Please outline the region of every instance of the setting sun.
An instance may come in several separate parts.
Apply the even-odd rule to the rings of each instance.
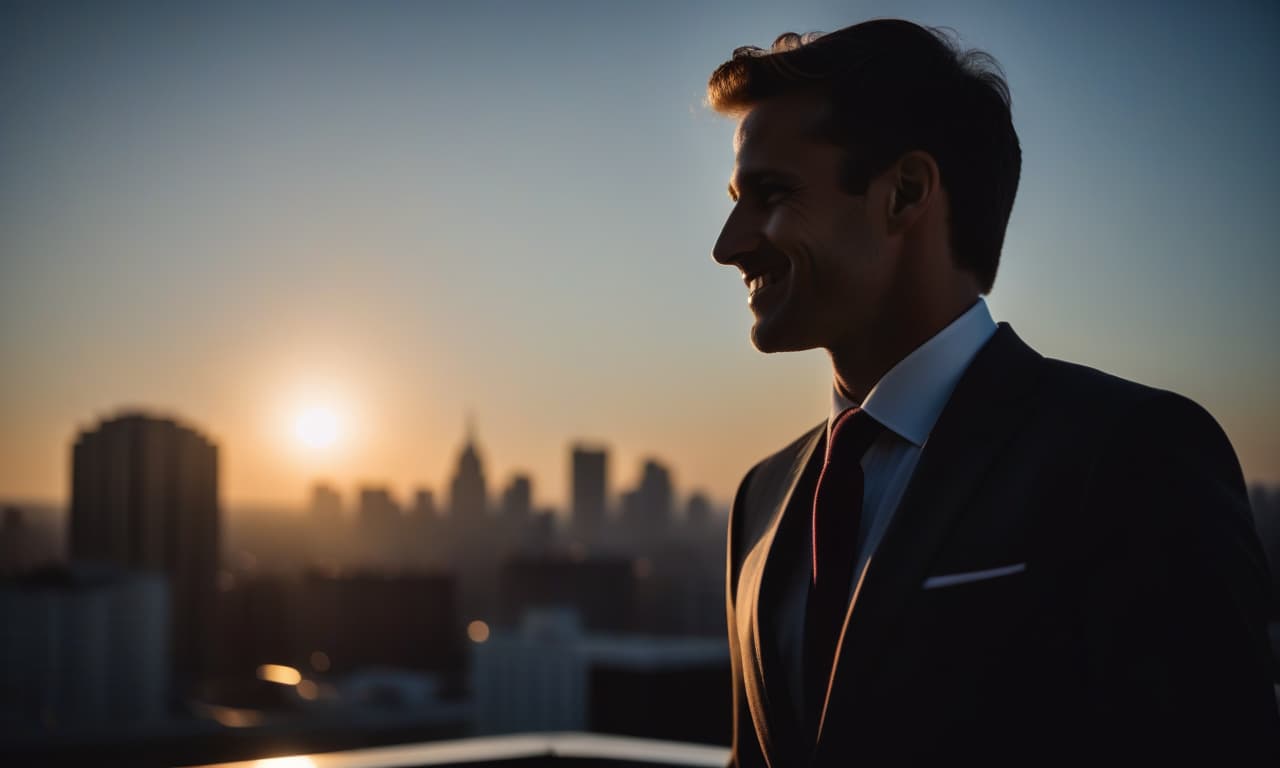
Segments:
[[[339,421],[333,409],[322,407],[309,407],[300,412],[295,421],[294,428],[294,434],[301,443],[311,448],[325,448],[331,446],[337,441],[339,434]]]

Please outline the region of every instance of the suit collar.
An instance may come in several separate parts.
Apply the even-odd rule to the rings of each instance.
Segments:
[[[839,645],[818,739],[818,757],[828,750],[835,755],[847,729],[829,727],[829,722],[845,722],[853,709],[873,705],[865,699],[878,666],[877,659],[905,603],[913,597],[928,574],[930,564],[953,521],[977,489],[986,469],[1021,422],[1020,417],[1030,400],[1041,371],[1041,357],[1018,338],[1009,325],[1002,323],[962,376],[922,450],[920,460],[882,542],[856,586]]]
[[[765,753],[775,755],[807,754],[813,743],[806,742],[795,714],[798,703],[792,699],[790,689],[784,680],[789,668],[778,647],[776,633],[762,625],[761,616],[775,616],[779,601],[786,599],[787,572],[793,564],[786,561],[793,556],[807,559],[808,549],[795,544],[805,540],[802,529],[807,530],[810,506],[825,449],[826,423],[816,426],[803,438],[784,482],[777,485],[778,495],[764,501],[771,516],[764,533],[747,558],[741,571],[743,578],[751,578],[744,604],[753,605],[749,637],[755,644],[757,663],[756,675],[746,681],[751,694],[763,703],[763,707],[753,708],[753,720],[761,744],[768,745]]]
[[[985,301],[980,297],[970,308],[888,370],[872,388],[860,406],[877,421],[902,438],[918,447],[925,443],[955,387],[973,359],[997,331]],[[847,399],[833,385],[833,406],[828,422],[828,437],[831,425],[843,410],[859,405]]]

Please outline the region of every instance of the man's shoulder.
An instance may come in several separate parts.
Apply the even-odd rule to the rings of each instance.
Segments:
[[[1131,476],[1145,469],[1186,473],[1185,482],[1192,477],[1216,477],[1230,485],[1244,487],[1239,463],[1227,433],[1206,408],[1186,395],[1137,382],[1080,364],[1045,357],[1039,403],[1042,417],[1030,422],[1047,428],[1047,435],[1074,435],[1095,447],[1094,462],[1101,471],[1110,466],[1116,476]],[[1066,447],[1079,446],[1079,440],[1063,440]]]
[[[1069,414],[1096,424],[1123,422],[1143,413],[1173,413],[1187,416],[1197,421],[1214,421],[1203,408],[1184,395],[1138,382],[1076,362],[1042,356],[1018,337],[1008,323],[1001,323],[998,331],[966,372],[966,379],[975,376],[985,387],[1010,377],[1034,384],[1023,391],[1032,392],[1042,408]]]
[[[1043,369],[1044,397],[1062,400],[1064,404],[1087,408],[1108,407],[1129,407],[1164,392],[1157,388],[1082,364],[1064,360],[1045,357]]]
[[[1166,423],[1170,420],[1217,428],[1216,420],[1199,403],[1182,394],[1131,380],[1081,364],[1052,358],[1044,358],[1042,399],[1048,406],[1090,415],[1094,421],[1113,424],[1151,421],[1155,423]]]

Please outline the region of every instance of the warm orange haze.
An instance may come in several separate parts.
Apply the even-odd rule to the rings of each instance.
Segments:
[[[330,408],[319,406],[311,406],[302,410],[298,415],[295,421],[295,436],[303,444],[311,448],[319,450],[332,446],[340,437],[340,424],[336,413]]]
[[[447,377],[409,382],[375,375],[378,370],[396,370],[395,354],[374,354],[374,349],[308,341],[301,332],[291,345],[281,339],[272,361],[263,360],[252,349],[261,342],[248,338],[232,357],[239,373],[232,378],[197,383],[190,399],[175,396],[173,375],[148,369],[109,373],[103,386],[120,392],[76,414],[41,406],[22,409],[11,422],[18,427],[54,415],[67,422],[60,434],[34,434],[20,451],[15,432],[6,432],[2,498],[56,503],[66,497],[68,448],[76,430],[121,412],[138,409],[187,421],[210,433],[223,451],[222,497],[233,515],[241,506],[301,507],[313,482],[325,480],[351,491],[363,483],[388,485],[405,501],[420,487],[442,488],[466,429],[468,405],[497,483],[519,470],[535,477],[535,494],[540,504],[562,506],[567,497],[569,443],[585,437],[607,442],[614,450],[613,481],[619,486],[633,482],[642,459],[656,455],[676,465],[685,490],[718,487],[717,498],[728,499],[741,461],[721,455],[708,427],[733,409],[747,406],[744,392],[713,393],[695,379],[689,382],[704,405],[695,409],[690,397],[671,392],[674,381],[655,380],[634,402],[665,396],[675,401],[689,435],[674,434],[636,407],[616,409],[586,393],[575,402],[572,372],[563,396],[548,389],[548,377],[562,375],[532,363],[510,398],[500,392],[505,385],[486,381],[476,387],[484,396],[439,391]],[[346,378],[307,375],[308,364],[327,353],[352,360]],[[786,419],[786,413],[768,412],[730,431],[756,434],[765,424]],[[816,404],[823,384],[820,371],[806,372]],[[584,370],[582,377],[596,382],[616,379],[616,372]],[[288,346],[326,350],[304,356]],[[109,380],[118,376],[136,382],[112,386]],[[521,401],[530,396],[535,405],[526,409]],[[267,374],[253,373],[257,361]]]

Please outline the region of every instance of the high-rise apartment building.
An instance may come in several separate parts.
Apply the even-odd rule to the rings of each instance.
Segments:
[[[670,526],[672,519],[673,495],[673,486],[670,473],[666,466],[655,460],[652,459],[645,461],[639,486],[633,491],[626,495],[623,512],[623,522],[632,532],[641,531],[656,534]]]
[[[72,560],[106,562],[163,574],[168,580],[171,599],[173,680],[180,692],[200,682],[208,669],[216,594],[219,542],[218,456],[217,447],[199,433],[170,419],[128,412],[81,433],[74,444],[72,459],[72,483],[69,542]]]
[[[414,502],[410,514],[415,520],[433,522],[439,517],[439,513],[433,492],[425,487],[415,491]]]
[[[146,573],[113,565],[80,563],[67,567],[44,567],[0,583],[0,681],[0,730],[10,737],[23,730],[49,733],[158,724],[168,716],[171,621],[167,579],[161,573]],[[21,759],[7,764],[35,764]]]
[[[381,486],[366,486],[359,489],[359,498],[358,519],[361,526],[367,530],[374,531],[383,531],[389,528],[394,528],[402,515],[399,505],[392,496],[388,488]]]
[[[11,736],[21,730],[52,732],[139,726],[159,723],[168,716],[169,686],[169,588],[163,575],[102,564],[78,564],[68,567],[44,567],[0,583],[0,660],[0,730]]]
[[[597,534],[603,526],[607,505],[607,473],[608,455],[606,449],[578,444],[572,447],[571,468],[572,503],[571,510],[572,524],[581,534],[590,538]]]
[[[342,516],[342,503],[340,493],[330,485],[323,483],[318,483],[313,486],[310,507],[311,516],[313,523],[323,525],[335,525],[341,522]]]
[[[503,493],[501,510],[503,518],[509,521],[526,521],[532,516],[532,484],[529,475],[518,474],[513,477]]]
[[[710,526],[712,513],[710,501],[706,495],[700,492],[695,492],[689,498],[686,505],[685,522],[686,527],[692,531],[702,531]]]

